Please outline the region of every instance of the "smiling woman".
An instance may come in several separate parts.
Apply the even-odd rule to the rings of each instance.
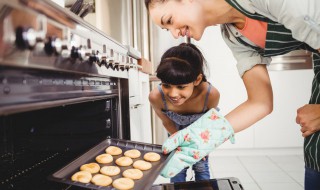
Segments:
[[[171,0],[164,3],[158,3],[160,2],[164,2],[164,0],[158,1],[150,0],[146,0],[145,2],[149,10],[150,16],[154,23],[158,24],[162,28],[170,31],[175,38],[187,36],[199,40],[201,37],[207,24],[207,21],[204,16],[204,8],[205,8],[202,4],[197,1],[184,1],[186,0],[181,1]],[[156,9],[152,8],[156,5]]]
[[[297,0],[145,0],[150,16],[154,23],[162,28],[169,30],[175,38],[182,36],[189,36],[196,40],[200,40],[204,32],[205,28],[213,25],[220,24],[221,26],[222,37],[231,50],[237,62],[237,68],[246,88],[248,99],[244,102],[234,108],[226,117],[233,127],[234,131],[237,132],[246,129],[272,112],[273,106],[273,94],[268,72],[266,65],[270,64],[271,57],[288,53],[295,50],[301,49],[309,51],[313,54],[313,69],[315,74],[312,86],[312,95],[308,104],[299,108],[297,112],[296,122],[302,125],[301,130],[302,134],[305,138],[304,149],[306,165],[306,173],[313,172],[317,174],[305,178],[305,190],[320,189],[320,169],[319,165],[320,161],[320,131],[320,118],[318,114],[320,111],[320,87],[320,55],[319,51],[320,45],[320,14],[317,8],[320,7],[320,0],[314,0],[303,1]],[[255,28],[251,23],[257,23],[262,26],[268,26],[266,27]],[[252,32],[247,29],[256,28]],[[256,36],[257,33],[262,35]]]

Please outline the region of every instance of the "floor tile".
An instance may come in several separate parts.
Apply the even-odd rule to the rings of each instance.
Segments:
[[[215,178],[226,178],[233,177],[238,178],[241,183],[254,183],[254,182],[253,178],[248,174],[250,173],[244,172],[235,172],[231,171],[219,172],[215,172],[214,170],[212,177]]]
[[[299,172],[304,172],[304,163],[276,163],[283,171],[288,172],[294,171]]]
[[[241,182],[242,186],[244,190],[261,190],[261,188],[259,188],[259,186],[255,183],[251,183]]]
[[[244,167],[249,171],[264,172],[280,172],[282,171],[280,167],[279,168],[276,164],[270,163],[246,163],[245,165],[244,163]]]
[[[209,157],[209,163],[211,178],[226,178],[233,177],[238,178],[241,184],[244,188],[244,190],[303,190],[304,178],[304,160],[303,155],[274,155],[276,154],[268,155],[234,156],[223,155],[215,156],[211,154]],[[169,183],[170,180],[159,176],[154,184]],[[189,169],[187,173],[187,180],[194,180],[193,176],[193,172]]]
[[[255,172],[257,171],[250,172],[249,170],[249,172],[252,177],[258,184],[263,183],[294,183],[295,181],[289,176],[286,173],[282,172]]]
[[[273,162],[280,163],[301,163],[301,158],[297,155],[296,157],[295,155],[283,156],[284,155],[279,156],[271,155],[273,156],[268,156]]]
[[[300,183],[301,184],[305,183],[304,182],[304,171],[302,172],[298,172],[292,171],[294,172],[288,172],[288,175],[294,179],[295,181]]]
[[[259,184],[259,185],[261,189],[262,190],[303,190],[303,188],[300,184],[296,183],[264,183],[266,184],[263,183]]]
[[[266,156],[240,156],[238,157],[241,162],[245,164],[247,163],[254,164],[258,164],[256,163],[263,164],[271,163],[271,160]]]

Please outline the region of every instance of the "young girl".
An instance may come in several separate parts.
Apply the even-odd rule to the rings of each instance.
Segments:
[[[198,48],[192,44],[183,43],[167,50],[162,57],[156,72],[158,77],[161,81],[161,84],[150,92],[149,96],[149,100],[154,110],[161,120],[168,133],[172,134],[188,126],[202,116],[205,112],[211,108],[216,108],[218,104],[220,95],[217,89],[210,84],[207,80],[203,70],[204,64],[204,60],[203,56]],[[210,179],[210,175],[208,165],[208,157],[204,157],[206,158],[194,164],[192,168],[195,173],[195,181],[201,180]],[[182,182],[186,181],[186,174],[187,168],[178,173],[175,177],[171,178],[171,182]]]

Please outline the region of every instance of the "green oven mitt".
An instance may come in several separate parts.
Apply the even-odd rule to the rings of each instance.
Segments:
[[[176,149],[176,151],[164,168],[161,173],[162,176],[168,178],[172,178],[182,170],[187,167],[191,166],[206,156],[221,144],[230,139],[231,143],[234,143],[234,132],[232,127],[229,123],[219,112],[212,108],[192,124],[185,128],[171,135],[164,143],[162,147],[163,153],[166,154]]]

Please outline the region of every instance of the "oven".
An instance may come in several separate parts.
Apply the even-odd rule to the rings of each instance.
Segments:
[[[102,141],[109,138],[124,139],[130,139],[129,104],[129,85],[128,78],[130,69],[136,69],[137,61],[129,52],[127,48],[76,16],[48,0],[12,0],[0,2],[0,160],[0,189],[79,189],[79,187],[53,182],[46,178]]]
[[[150,151],[157,151],[161,153],[161,145],[156,145],[130,141],[130,106],[129,99],[135,99],[129,92],[129,88],[135,88],[131,85],[138,71],[138,60],[141,55],[137,52],[113,39],[69,11],[65,10],[49,0],[8,0],[0,2],[0,166],[0,189],[15,190],[101,189],[110,189],[87,184],[75,185],[66,174],[78,169],[77,163],[94,158],[93,153],[104,151],[104,146],[114,143],[125,148],[138,148],[145,152]],[[171,184],[160,184],[150,187],[167,161],[166,156],[162,155],[162,162],[153,165],[156,169],[145,172],[147,180],[137,181],[138,189],[149,189],[192,189],[239,190],[243,189],[239,181],[233,178],[221,179],[214,179],[202,182],[191,182]]]

